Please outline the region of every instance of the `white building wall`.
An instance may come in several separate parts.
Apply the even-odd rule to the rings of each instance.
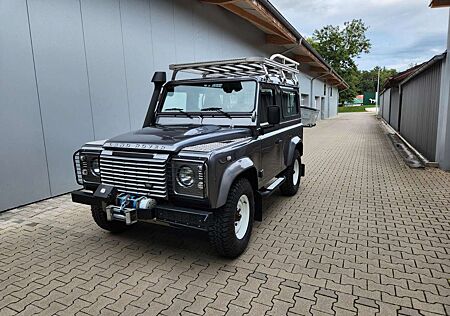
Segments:
[[[302,72],[299,76],[300,93],[303,95],[307,95],[307,102],[303,105],[321,110],[320,118],[325,118],[323,119],[331,118],[337,116],[338,98],[339,100],[338,88],[330,85],[320,79],[316,79],[312,81],[312,77],[309,76],[303,73]],[[326,93],[324,93],[324,83],[326,86]],[[313,86],[312,93],[312,98],[311,95],[311,85]],[[316,100],[320,99],[318,106]],[[332,89],[332,93],[330,93],[330,88]],[[324,102],[324,106],[322,106],[322,102]]]

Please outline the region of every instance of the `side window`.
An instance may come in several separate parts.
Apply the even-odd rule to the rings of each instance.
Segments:
[[[268,106],[276,104],[275,103],[275,94],[273,89],[269,88],[261,88],[260,91],[260,95],[259,100],[260,106],[259,110],[260,110],[259,114],[260,122],[261,123],[267,122],[267,110]]]
[[[282,91],[282,106],[283,116],[286,117],[294,116],[299,114],[299,106],[298,108],[299,102],[298,94],[294,91]]]

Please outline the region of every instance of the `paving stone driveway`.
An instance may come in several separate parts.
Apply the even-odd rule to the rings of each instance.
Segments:
[[[341,114],[338,119],[321,122],[319,126],[306,132],[304,161],[308,170],[300,193],[291,199],[275,195],[266,202],[263,222],[256,224],[249,248],[238,260],[230,261],[216,257],[203,234],[141,224],[131,231],[120,235],[113,235],[99,229],[91,220],[89,208],[71,203],[67,195],[0,214],[0,315],[20,314],[105,315],[163,314],[168,315],[229,314],[312,315],[421,315],[450,314],[450,174],[436,169],[414,170],[407,168],[393,148],[373,114]]]

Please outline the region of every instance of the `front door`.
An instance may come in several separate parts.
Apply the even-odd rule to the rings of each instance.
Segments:
[[[301,121],[300,106],[300,100],[298,90],[290,87],[284,87],[280,89],[282,112],[282,118],[281,123],[279,127],[279,137],[283,140],[281,145],[283,153],[282,166],[282,170],[288,167],[287,162],[287,156],[289,152],[289,147],[291,139],[296,136],[301,136],[297,133],[299,133],[299,127],[296,125],[299,125]]]
[[[266,183],[281,172],[282,164],[283,144],[283,140],[280,133],[278,132],[279,126],[273,126],[268,124],[267,119],[267,106],[280,104],[276,100],[276,91],[273,86],[267,85],[263,85],[260,90],[259,103],[259,121],[262,134],[260,137],[261,143],[261,166],[260,171],[262,183]]]

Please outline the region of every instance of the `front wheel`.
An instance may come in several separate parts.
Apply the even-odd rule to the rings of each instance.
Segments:
[[[209,232],[210,241],[220,255],[231,258],[235,258],[244,252],[248,244],[251,234],[253,224],[254,212],[254,194],[253,189],[249,181],[245,178],[241,178],[233,184],[230,189],[226,204],[216,212],[214,223]]]
[[[295,149],[293,162],[286,170],[286,181],[280,186],[280,190],[283,195],[288,196],[292,196],[297,193],[300,186],[301,172],[301,157],[299,151]]]

